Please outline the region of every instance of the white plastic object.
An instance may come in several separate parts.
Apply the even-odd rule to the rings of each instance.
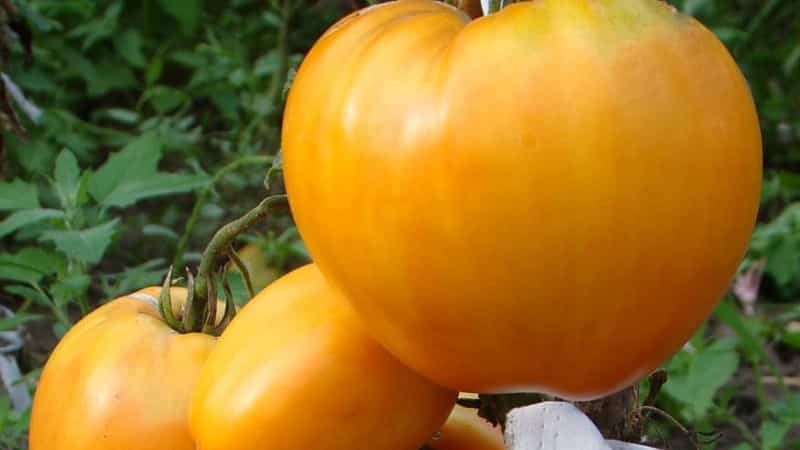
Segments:
[[[42,110],[25,96],[22,91],[11,78],[4,73],[0,73],[0,78],[2,81],[7,92],[17,105],[28,117],[31,121],[38,124],[40,121],[43,114]]]
[[[506,444],[509,450],[658,450],[651,447],[604,439],[602,435],[590,419],[572,404],[567,402],[542,402],[533,405],[512,410],[509,414],[505,434]]]
[[[21,349],[23,342],[19,329],[0,332],[0,378],[15,411],[26,411],[31,404],[31,397],[27,387],[24,381],[16,359],[16,353]],[[15,313],[5,306],[0,305],[0,316],[12,317]]]

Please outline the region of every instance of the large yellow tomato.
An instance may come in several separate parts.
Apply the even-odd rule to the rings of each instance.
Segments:
[[[286,184],[299,231],[323,274],[346,293],[372,334],[398,358],[426,376],[455,390],[486,392],[540,390],[573,399],[596,397],[623,387],[654,368],[684,343],[712,310],[726,288],[745,249],[755,219],[761,179],[761,144],[757,116],[746,82],[726,49],[708,29],[659,0],[540,0],[512,4],[500,12],[471,21],[455,8],[427,0],[400,0],[361,10],[338,22],[319,39],[300,67],[288,97],[282,140]]]
[[[263,290],[242,309],[221,336],[197,382],[190,410],[190,427],[200,450],[347,450],[363,448],[373,450],[414,450],[440,427],[453,405],[456,394],[435,385],[401,364],[370,338],[362,329],[355,314],[339,293],[327,285],[316,267],[310,264],[283,277]]]
[[[456,405],[439,433],[427,445],[432,450],[505,450],[503,435],[499,427],[495,427],[479,416],[475,410]]]
[[[195,445],[190,435],[187,417],[191,388],[215,341],[214,337],[199,333],[179,334],[167,326],[158,313],[157,300],[160,288],[148,288],[112,301],[86,316],[64,336],[45,365],[35,394],[30,425],[30,450],[195,450]],[[172,288],[173,309],[178,310],[186,295],[185,289]]]

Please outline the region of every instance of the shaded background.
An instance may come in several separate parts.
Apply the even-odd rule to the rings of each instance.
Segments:
[[[249,0],[19,0],[14,2],[31,35],[10,17],[0,17],[18,32],[0,37],[4,52],[5,92],[14,108],[0,107],[0,124],[5,128],[0,174],[0,303],[15,312],[0,321],[0,331],[19,330],[23,347],[8,354],[20,367],[30,390],[55,340],[101,299],[109,299],[146,285],[158,284],[170,262],[195,264],[204,245],[219,226],[254,206],[265,195],[263,179],[279,147],[279,125],[287,80],[317,36],[338,17],[366,4],[353,1]],[[707,24],[728,46],[750,82],[760,113],[765,153],[765,174],[759,224],[735,285],[714,316],[681,352],[665,365],[670,377],[657,403],[702,437],[708,449],[800,449],[800,122],[800,3],[796,0],[684,0],[671,3]],[[260,286],[309,258],[285,210],[240,240],[244,256]],[[14,409],[8,395],[0,394],[0,449],[24,448],[29,411]],[[684,433],[662,420],[651,423],[649,435],[669,448],[688,448]],[[18,87],[32,103],[13,97]],[[232,276],[243,301],[241,277]]]

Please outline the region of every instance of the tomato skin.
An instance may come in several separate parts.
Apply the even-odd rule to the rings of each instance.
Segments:
[[[152,287],[115,299],[84,317],[60,341],[45,365],[35,395],[31,418],[29,441],[31,450],[195,450],[189,431],[187,417],[191,388],[215,341],[213,337],[199,333],[179,334],[167,326],[159,316],[156,300],[161,288]],[[172,288],[173,307],[177,309],[186,296],[186,289]]]
[[[427,445],[433,450],[505,450],[503,435],[500,427],[494,427],[478,415],[476,409],[470,409],[457,405],[453,410],[439,433]]]
[[[261,450],[267,443],[270,450],[347,450],[368,447],[372,450],[414,450],[440,427],[454,403],[455,393],[442,389],[403,366],[363,332],[355,314],[339,293],[328,286],[315,266],[309,265],[291,272],[263,290],[243,308],[220,337],[196,385],[190,410],[190,426],[200,450]]]
[[[761,180],[761,140],[755,108],[744,78],[723,45],[705,27],[656,0],[541,0],[511,4],[498,13],[469,22],[465,15],[445,5],[425,0],[399,0],[357,12],[332,27],[307,54],[292,84],[285,113],[282,140],[285,180],[296,224],[314,260],[328,279],[345,292],[371,333],[396,357],[429,378],[455,390],[478,392],[539,391],[570,399],[590,399],[616,391],[648,373],[680,347],[711,312],[723,294],[745,250],[755,219]]]

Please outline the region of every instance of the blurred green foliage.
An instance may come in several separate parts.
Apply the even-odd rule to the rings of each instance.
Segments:
[[[352,6],[335,2],[304,3],[297,0],[232,0],[224,3],[205,0],[20,0],[16,2],[33,33],[33,58],[28,66],[19,47],[3,70],[44,113],[36,122],[21,113],[29,137],[6,136],[6,152],[0,191],[0,300],[15,309],[18,315],[0,322],[0,329],[12,329],[22,323],[39,325],[58,337],[96,302],[160,281],[170,261],[194,263],[215,228],[255,205],[264,194],[263,177],[278,148],[284,88],[292,70],[319,34]],[[657,403],[693,430],[724,433],[705,447],[771,450],[800,448],[800,395],[783,381],[800,353],[800,185],[800,4],[795,0],[678,0],[671,3],[709,26],[726,43],[747,77],[759,109],[764,141],[765,173],[760,220],[740,273],[763,266],[763,278],[756,284],[753,315],[734,294],[727,297],[711,321],[665,366],[671,376]],[[268,265],[282,271],[308,258],[288,215],[284,211],[258,232],[241,239],[257,245]],[[24,445],[28,414],[12,412],[8,400],[0,395],[0,449]],[[23,368],[34,376],[45,355],[23,358]],[[680,433],[664,423],[650,430],[657,437]]]

